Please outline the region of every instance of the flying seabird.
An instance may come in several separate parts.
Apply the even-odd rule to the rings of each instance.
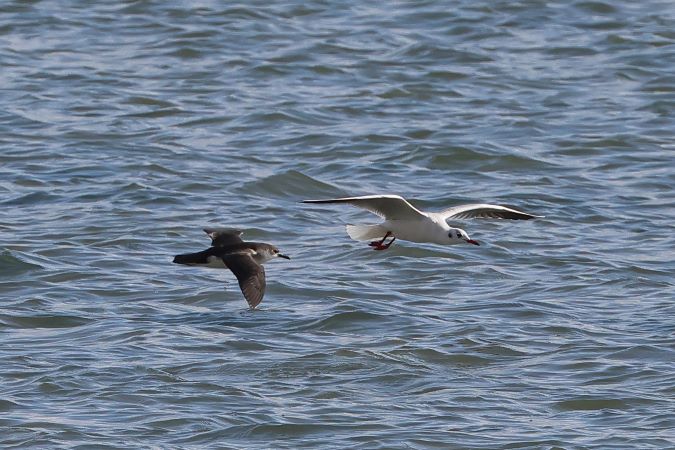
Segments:
[[[246,242],[241,239],[242,231],[228,228],[206,228],[205,231],[212,241],[211,247],[200,252],[178,255],[174,256],[173,263],[214,268],[229,268],[237,278],[241,291],[252,310],[263,300],[266,284],[265,273],[263,264],[271,259],[279,257],[289,259],[290,257],[280,253],[277,247],[271,244],[254,242]]]
[[[398,238],[404,240],[423,243],[433,243],[447,245],[465,243],[480,245],[477,241],[471,239],[463,229],[450,227],[446,221],[450,219],[488,218],[499,219],[526,220],[544,216],[538,216],[502,206],[489,204],[471,204],[456,206],[440,212],[426,212],[420,211],[399,195],[370,195],[366,196],[315,200],[304,200],[303,203],[316,203],[320,204],[335,203],[344,203],[365,209],[383,218],[384,223],[373,225],[346,225],[346,231],[353,240],[362,240],[377,239],[368,244],[376,250],[385,250]],[[389,242],[385,244],[385,239],[392,238]]]

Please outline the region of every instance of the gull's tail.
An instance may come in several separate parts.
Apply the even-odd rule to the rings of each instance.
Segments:
[[[387,233],[387,229],[380,225],[347,225],[346,230],[350,237],[354,240],[366,240],[384,237]]]

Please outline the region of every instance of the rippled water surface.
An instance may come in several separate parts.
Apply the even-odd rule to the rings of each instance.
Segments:
[[[295,2],[139,1],[90,3],[55,1],[4,1],[0,7],[0,329],[0,445],[4,448],[289,448],[675,449],[675,155],[675,4],[670,1],[624,1]],[[446,247],[398,242],[382,253],[347,238],[343,224],[377,222],[369,213],[348,206],[300,204],[301,199],[397,192],[429,211],[479,200],[512,206],[547,217],[525,222],[475,220],[458,223],[483,245]],[[293,258],[267,263],[268,291],[259,310],[248,310],[231,272],[172,265],[172,255],[208,247],[202,227],[241,226],[249,239],[274,243]]]

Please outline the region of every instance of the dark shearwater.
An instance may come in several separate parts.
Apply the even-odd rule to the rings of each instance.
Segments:
[[[266,243],[246,242],[241,239],[242,231],[237,229],[223,228],[212,229],[208,228],[205,231],[212,241],[211,247],[201,252],[177,255],[173,259],[173,263],[195,266],[215,268],[229,268],[237,278],[241,290],[251,309],[255,308],[263,299],[266,285],[265,274],[263,263],[277,257],[288,259],[291,258],[280,253],[277,247]]]

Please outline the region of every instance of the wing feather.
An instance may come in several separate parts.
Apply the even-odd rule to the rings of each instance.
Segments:
[[[241,230],[230,228],[205,228],[204,232],[211,238],[213,247],[221,247],[234,244],[241,243],[244,241],[240,237],[244,232]]]
[[[427,216],[426,214],[416,208],[403,198],[397,195],[368,195],[370,196],[350,197],[332,199],[310,200],[304,200],[303,203],[315,203],[319,204],[336,203],[346,203],[369,211],[387,220],[412,220]]]
[[[239,253],[229,254],[223,257],[223,261],[236,277],[242,292],[249,305],[253,310],[262,300],[265,292],[266,284],[265,272],[263,266],[257,263],[253,258],[251,253]]]
[[[527,220],[544,217],[527,213],[503,206],[488,204],[467,204],[449,208],[437,214],[445,220],[456,219],[488,218],[493,219]]]

